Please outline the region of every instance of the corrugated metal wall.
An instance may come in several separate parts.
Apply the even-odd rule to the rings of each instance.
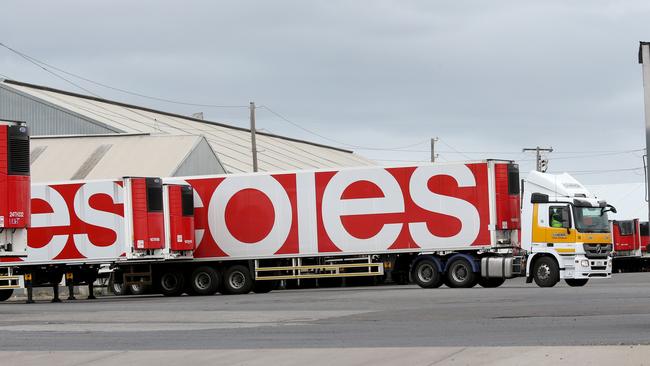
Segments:
[[[218,158],[208,143],[205,138],[201,138],[200,142],[182,163],[174,174],[174,176],[180,177],[185,176],[199,175],[222,174],[226,172]]]
[[[56,108],[46,102],[42,101],[7,88],[0,83],[0,119],[24,121],[28,123],[31,135],[58,135],[81,134],[100,134],[122,132],[98,124],[94,121],[82,117],[73,113]]]

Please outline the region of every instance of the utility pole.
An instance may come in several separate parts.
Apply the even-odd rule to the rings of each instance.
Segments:
[[[438,137],[434,137],[436,138],[431,138],[431,161],[432,163],[435,162],[437,155],[435,152],[435,142],[439,141],[438,140]]]
[[[256,138],[255,115],[255,111],[256,107],[254,102],[250,102],[250,120],[251,142],[252,151],[253,167],[253,171],[256,172],[258,171],[257,148],[256,145]]]
[[[534,148],[526,148],[522,149],[522,152],[527,152],[532,151],[536,152],[536,170],[540,172],[545,172],[546,170],[546,166],[548,162],[547,160],[545,161],[542,160],[541,152],[549,152],[547,153],[553,152],[553,148],[542,148],[538,146]]]
[[[640,42],[638,53],[638,61],[642,66],[644,97],[645,130],[646,134],[646,160],[648,156],[648,151],[650,148],[650,42]],[[646,164],[646,195],[648,195],[650,184],[650,164]],[[650,205],[649,207],[649,215],[650,213]]]

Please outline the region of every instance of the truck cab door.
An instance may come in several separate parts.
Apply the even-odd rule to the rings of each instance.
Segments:
[[[540,229],[544,231],[544,242],[549,243],[576,243],[576,230],[572,228],[572,223],[571,210],[569,205],[561,204],[539,204],[538,221]]]
[[[572,229],[571,210],[569,205],[559,204],[536,204],[534,208],[535,212],[533,234],[533,242],[541,244],[566,243],[575,243],[576,239],[576,231]]]

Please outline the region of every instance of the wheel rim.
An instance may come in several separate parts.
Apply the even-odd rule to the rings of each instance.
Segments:
[[[163,276],[163,278],[161,282],[162,285],[165,290],[172,290],[177,286],[178,282],[178,280],[175,275],[169,274]]]
[[[232,288],[237,290],[243,288],[246,282],[244,274],[241,272],[237,271],[232,273],[229,278],[229,283],[231,287]]]
[[[194,283],[196,288],[201,290],[205,290],[209,288],[211,284],[211,279],[210,275],[204,272],[200,272],[195,278]]]
[[[550,276],[550,268],[547,264],[543,264],[539,266],[536,273],[538,278],[541,280],[547,280]]]
[[[452,271],[452,277],[455,282],[463,282],[467,279],[468,275],[468,270],[465,265],[460,264],[455,266],[454,267]]]
[[[427,263],[428,264],[423,264],[419,266],[417,273],[418,279],[422,282],[426,283],[431,282],[434,276],[434,269],[432,265]]]

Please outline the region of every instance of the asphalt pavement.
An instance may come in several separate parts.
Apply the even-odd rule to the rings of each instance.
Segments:
[[[250,355],[252,349],[262,355],[287,355],[287,350],[321,352],[344,348],[349,352],[369,352],[373,355],[399,350],[416,350],[436,353],[446,363],[464,358],[447,356],[457,351],[476,355],[477,350],[491,350],[518,347],[520,351],[541,352],[548,346],[561,346],[567,348],[567,355],[575,355],[572,346],[620,346],[602,352],[611,355],[621,351],[629,356],[627,360],[647,359],[650,365],[650,348],[637,345],[650,345],[650,273],[616,274],[611,280],[593,280],[584,287],[572,288],[562,283],[553,288],[539,288],[520,279],[507,281],[504,286],[494,289],[475,288],[469,289],[422,289],[413,285],[293,290],[235,296],[183,297],[170,298],[159,296],[105,297],[94,300],[77,300],[54,304],[44,301],[29,305],[19,302],[0,303],[0,349],[13,355],[13,360],[30,360],[42,353],[16,351],[62,352],[71,351],[81,358],[105,352],[109,360],[124,351],[145,351],[186,352],[193,350],[222,350],[221,354]],[[629,348],[637,350],[634,354],[624,351]],[[548,351],[545,357],[557,355]]]

